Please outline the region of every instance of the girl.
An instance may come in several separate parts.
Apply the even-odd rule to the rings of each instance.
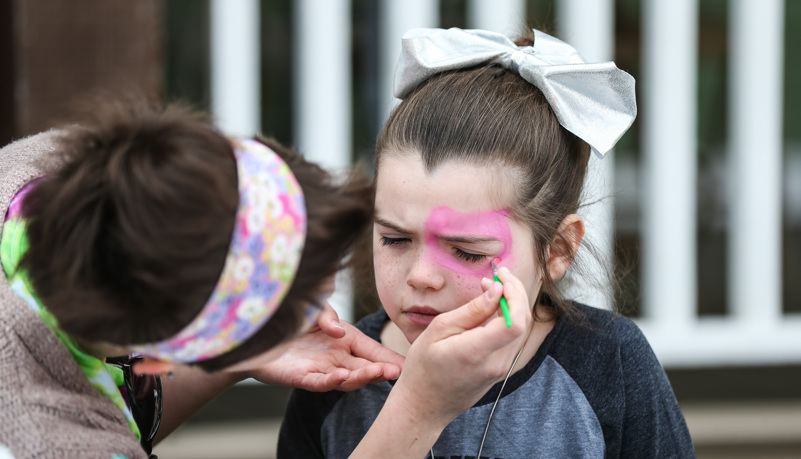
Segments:
[[[376,212],[373,235],[374,271],[383,310],[364,319],[357,326],[393,350],[405,355],[438,318],[488,286],[492,261],[498,262],[505,296],[529,298],[533,322],[514,359],[506,362],[509,373],[445,428],[433,433],[434,446],[414,449],[407,457],[588,457],[694,457],[693,447],[682,414],[665,374],[641,332],[625,317],[563,299],[556,283],[572,263],[585,231],[577,211],[590,151],[603,156],[630,125],[636,113],[633,79],[610,63],[585,65],[570,45],[535,30],[533,37],[512,42],[500,35],[485,31],[419,29],[406,33],[396,79],[396,95],[403,98],[378,137],[376,161]],[[391,381],[345,393],[312,394],[301,390],[293,391],[279,439],[279,457],[348,457],[394,389]],[[449,374],[450,400],[466,397],[460,390],[467,367]],[[433,406],[428,414],[441,416]],[[433,367],[431,379],[441,371]]]
[[[198,115],[173,107],[163,109],[140,104],[103,102],[92,108],[92,117],[79,125],[30,137],[0,150],[0,204],[5,218],[0,218],[1,259],[4,273],[0,281],[0,449],[17,457],[144,458],[156,442],[226,387],[246,377],[313,390],[351,390],[367,383],[396,377],[403,359],[337,319],[326,303],[330,281],[360,231],[372,220],[372,185],[358,175],[338,185],[321,169],[273,142],[226,138]],[[474,302],[470,311],[486,321],[501,294]],[[485,348],[492,353],[519,342],[521,334],[496,332],[496,344]],[[460,321],[468,326],[429,336],[435,342],[477,326],[478,322]],[[472,389],[476,391],[498,376],[483,369]],[[383,432],[372,433],[365,449],[389,440]]]

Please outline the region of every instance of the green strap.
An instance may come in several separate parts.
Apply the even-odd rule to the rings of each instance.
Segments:
[[[124,376],[121,369],[106,363],[82,350],[78,344],[68,335],[59,328],[56,318],[43,306],[35,294],[28,277],[24,271],[17,269],[21,258],[28,248],[28,242],[25,232],[25,221],[19,216],[11,218],[5,222],[0,240],[0,260],[12,290],[26,302],[65,345],[91,384],[113,402],[124,414],[128,422],[129,427],[140,441],[141,434],[128,406],[123,399],[118,387],[124,385]]]

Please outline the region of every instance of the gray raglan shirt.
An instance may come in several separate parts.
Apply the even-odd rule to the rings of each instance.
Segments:
[[[666,376],[644,336],[632,321],[614,313],[576,304],[580,319],[560,318],[534,357],[509,379],[493,415],[481,455],[482,458],[695,458],[691,439],[682,414]],[[393,386],[392,381],[370,385],[352,392],[313,393],[295,389],[290,398],[279,436],[278,458],[346,458],[353,451],[376,417]],[[502,384],[498,383],[477,403],[447,426],[433,448],[435,458],[476,458],[489,414]],[[388,317],[381,311],[364,318],[357,326],[370,337],[380,341],[380,332]]]

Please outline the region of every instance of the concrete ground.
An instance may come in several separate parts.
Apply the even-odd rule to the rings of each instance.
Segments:
[[[154,448],[154,452],[161,459],[268,459],[275,458],[275,446],[277,441],[280,419],[265,421],[227,422],[218,424],[210,423],[184,426]]]
[[[683,410],[700,459],[780,459],[801,458],[801,401],[777,402],[722,403],[701,403],[683,404]],[[154,449],[161,459],[258,459],[273,459],[280,418],[270,419],[197,423],[184,426]]]

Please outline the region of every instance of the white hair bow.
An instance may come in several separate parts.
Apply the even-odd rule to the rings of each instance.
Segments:
[[[633,77],[620,69],[612,62],[586,63],[572,46],[545,33],[535,30],[534,46],[519,47],[502,34],[481,30],[419,28],[408,31],[402,38],[402,50],[395,76],[395,96],[402,99],[421,83],[437,73],[479,65],[494,63],[516,73],[542,91],[562,126],[589,144],[595,154],[602,158],[615,144],[632,124],[637,112]]]

